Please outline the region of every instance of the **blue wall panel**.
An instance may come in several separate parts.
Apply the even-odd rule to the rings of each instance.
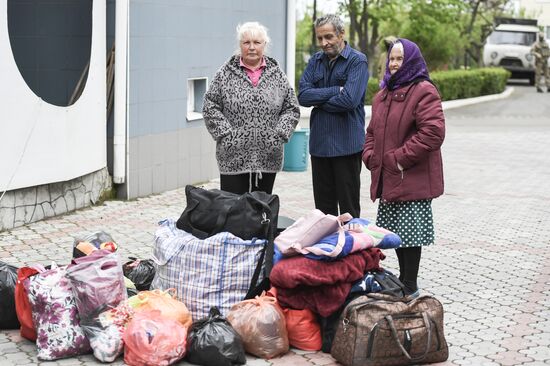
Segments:
[[[133,0],[130,4],[129,98],[130,104],[155,103],[161,102],[167,109],[165,116],[167,123],[159,123],[152,118],[150,128],[145,128],[141,125],[143,116],[137,124],[138,116],[130,116],[129,131],[130,137],[142,136],[146,133],[164,133],[186,127],[187,83],[187,78],[206,77],[210,81],[216,71],[237,49],[235,30],[237,24],[249,21],[258,21],[268,27],[272,43],[269,54],[277,59],[285,69],[286,1],[269,2],[252,0],[242,1],[210,0],[205,1],[157,0],[153,1]],[[154,117],[148,114],[147,118]]]
[[[187,121],[187,91],[188,79],[207,77],[210,82],[217,69],[238,49],[235,32],[237,24],[249,21],[258,21],[268,27],[272,43],[269,54],[277,59],[285,70],[286,28],[286,0],[272,2],[252,0],[229,1],[225,0],[132,0],[130,4],[129,23],[129,110],[128,181],[124,188],[130,198],[148,195],[212,179],[218,175],[215,158],[215,144],[205,128],[203,120]]]

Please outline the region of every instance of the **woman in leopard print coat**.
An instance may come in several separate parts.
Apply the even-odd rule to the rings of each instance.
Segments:
[[[216,142],[216,154],[220,175],[221,189],[239,194],[249,191],[261,190],[271,194],[273,187],[276,173],[281,170],[283,158],[283,144],[289,140],[299,120],[299,106],[294,91],[276,60],[263,54],[265,47],[269,41],[266,28],[256,22],[251,22],[238,26],[237,30],[241,53],[231,57],[217,72],[205,96],[203,112],[206,127]]]

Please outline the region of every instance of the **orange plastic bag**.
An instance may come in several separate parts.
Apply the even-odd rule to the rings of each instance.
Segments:
[[[21,326],[20,331],[22,337],[34,342],[37,337],[36,330],[32,316],[32,310],[30,302],[28,298],[27,291],[23,284],[25,280],[40,272],[37,269],[29,267],[20,267],[17,272],[18,277],[14,294],[15,298],[16,314]]]
[[[254,299],[239,302],[233,306],[227,316],[227,319],[233,327],[242,338],[245,351],[256,356],[269,359],[288,352],[289,348],[288,338],[284,315],[275,298],[263,295]]]
[[[149,311],[143,311],[134,315],[123,334],[124,347],[124,361],[127,365],[134,366],[144,366],[171,365],[185,356],[186,347],[187,329],[178,321],[164,317],[158,310],[153,310]]]
[[[317,351],[321,349],[322,345],[322,339],[320,326],[314,313],[308,309],[301,310],[289,309],[282,309],[285,317],[289,343],[292,346],[299,349],[309,351]]]
[[[189,329],[192,323],[192,316],[185,304],[175,298],[175,289],[169,289],[165,291],[158,290],[146,291],[142,291],[133,297],[138,299],[133,299],[130,303],[135,308],[135,312],[139,313],[140,312],[152,310],[159,310],[163,316],[180,322],[184,326]]]

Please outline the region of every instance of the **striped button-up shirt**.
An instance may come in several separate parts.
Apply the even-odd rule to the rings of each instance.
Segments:
[[[310,119],[310,135],[309,148],[311,156],[322,157],[331,157],[351,155],[362,151],[365,135],[365,123],[364,100],[369,75],[367,59],[365,55],[352,48],[346,43],[344,48],[333,64],[329,67],[329,58],[321,51],[312,56],[300,80],[298,100],[302,106],[313,107]]]

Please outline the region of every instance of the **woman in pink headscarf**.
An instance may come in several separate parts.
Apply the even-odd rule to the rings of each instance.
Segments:
[[[416,44],[406,39],[398,39],[390,48],[385,75],[380,85],[381,89],[373,99],[371,119],[368,127],[362,156],[364,164],[371,173],[371,181],[370,194],[373,201],[379,198],[379,203],[376,224],[401,236],[402,244],[396,251],[399,263],[400,279],[405,285],[407,294],[415,297],[419,295],[417,280],[422,247],[434,243],[434,231],[431,204],[432,199],[442,195],[444,187],[441,148],[445,134],[445,120],[442,108],[440,95],[430,79],[426,64],[420,50]]]

